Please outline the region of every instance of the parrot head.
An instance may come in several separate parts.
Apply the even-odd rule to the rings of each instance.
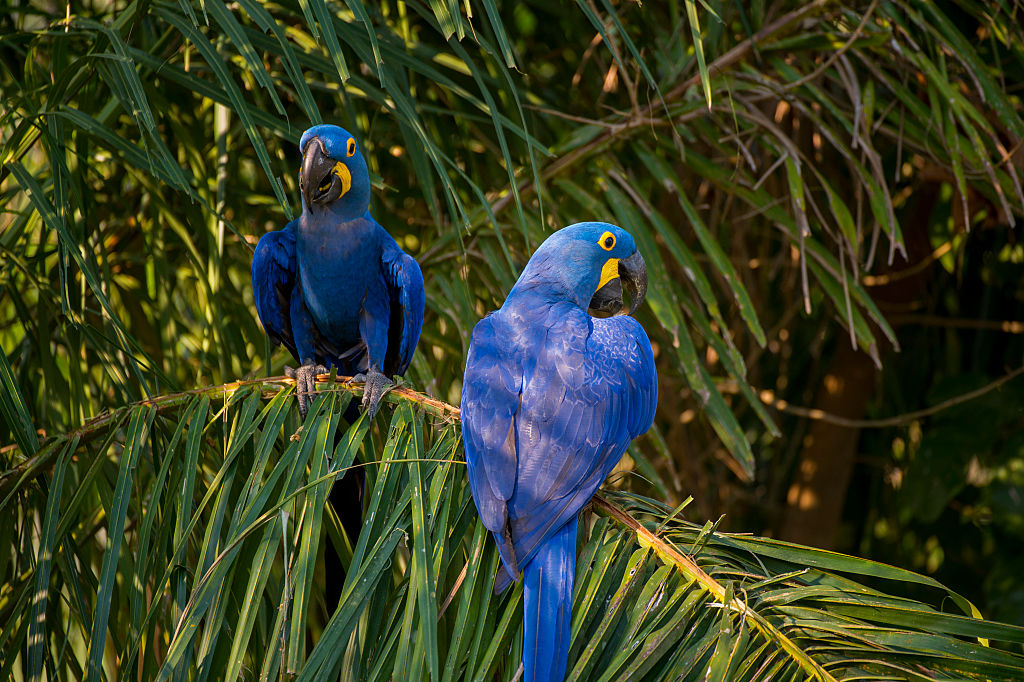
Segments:
[[[531,258],[513,290],[541,286],[552,287],[584,308],[603,315],[612,315],[623,312],[622,290],[624,284],[630,295],[630,314],[634,313],[644,299],[647,288],[647,274],[645,264],[630,233],[617,226],[601,222],[586,222],[572,225],[557,231],[544,241]]]
[[[300,140],[300,149],[303,159],[299,177],[299,182],[305,208],[312,212],[327,210],[346,221],[362,216],[369,209],[370,183],[366,162],[354,137],[341,127],[324,124],[312,127],[305,131]]]

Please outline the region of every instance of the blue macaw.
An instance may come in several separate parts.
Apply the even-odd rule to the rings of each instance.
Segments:
[[[337,125],[316,125],[303,133],[299,145],[303,158],[299,179],[303,213],[283,229],[262,235],[254,252],[251,274],[256,307],[263,326],[274,344],[283,343],[301,365],[296,370],[286,366],[286,374],[296,379],[300,412],[304,416],[316,387],[316,374],[326,373],[331,365],[358,382],[365,382],[362,404],[373,417],[392,376],[404,374],[410,364],[422,327],[425,302],[423,276],[415,259],[405,253],[369,213],[370,181],[366,163],[355,138]]]
[[[631,291],[631,314],[643,300],[648,280],[644,263],[629,232],[608,223],[591,222],[572,225],[554,233],[536,250],[501,308],[479,321],[473,332],[463,382],[461,421],[470,485],[481,519],[496,541],[502,562],[494,589],[499,593],[524,572],[524,641],[522,658],[526,682],[564,680],[569,648],[578,514],[615,466],[631,441],[651,427],[657,400],[657,378],[650,341],[640,324],[629,316],[591,317],[587,308],[613,313],[622,310],[622,284]]]

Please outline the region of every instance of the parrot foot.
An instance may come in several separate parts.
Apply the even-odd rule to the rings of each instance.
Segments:
[[[352,383],[364,383],[364,392],[361,405],[368,410],[371,421],[379,408],[379,404],[385,393],[393,386],[393,382],[389,378],[379,371],[371,367],[365,374],[361,373],[352,377]]]
[[[300,416],[304,420],[307,414],[309,406],[316,392],[316,378],[318,374],[324,374],[328,372],[327,367],[309,361],[296,368],[285,366],[285,376],[296,381],[296,392]]]

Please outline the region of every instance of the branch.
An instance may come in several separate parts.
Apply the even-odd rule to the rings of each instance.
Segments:
[[[130,404],[90,419],[78,428],[46,440],[35,453],[25,453],[26,458],[0,474],[0,499],[5,499],[9,488],[18,487],[41,474],[46,473],[63,445],[75,437],[82,443],[106,433],[138,406],[148,406],[162,413],[182,407],[197,396],[205,395],[214,400],[228,401],[239,389],[254,388],[268,398],[294,386],[294,380],[281,376],[258,380],[243,380],[176,393],[163,395]],[[387,392],[383,400],[396,405],[405,402],[414,403],[429,414],[451,422],[458,420],[461,414],[459,408],[446,403],[424,393],[399,385]],[[350,384],[350,377],[336,377],[335,386],[321,390],[347,392],[355,396],[362,396],[362,384]],[[20,450],[16,443],[0,449],[0,454],[8,455]],[[328,383],[331,376],[324,374],[317,377],[319,383]]]
[[[693,559],[684,554],[652,532],[627,512],[608,500],[600,494],[596,494],[591,502],[598,513],[606,516],[635,533],[639,546],[646,548],[651,548],[665,564],[672,565],[679,569],[684,576],[697,583],[699,587],[712,595],[723,607],[739,614],[768,639],[775,642],[788,654],[813,678],[826,682],[835,682],[835,678],[808,654],[772,624],[737,598],[726,601],[726,588],[697,565]]]
[[[879,0],[873,0],[871,4],[862,17],[861,21],[845,44],[835,52],[818,68],[811,73],[795,81],[788,83],[784,86],[784,90],[791,90],[815,79],[823,73],[840,57],[849,50],[860,36],[868,21],[871,15],[877,6]]]
[[[620,133],[650,124],[655,110],[681,97],[693,87],[701,83],[700,75],[696,74],[676,86],[661,99],[636,110],[622,121],[602,123],[606,129],[586,144],[560,157],[543,169],[539,176],[545,181],[581,158],[609,143]],[[763,28],[752,36],[733,47],[708,65],[708,72],[722,72],[746,56],[761,42],[788,28],[808,15],[824,7],[829,0],[816,0],[784,15]],[[492,205],[492,210],[495,215],[509,204],[516,195],[509,186]],[[533,180],[526,180],[517,187],[520,196],[534,188]],[[696,118],[706,115],[703,111],[691,113],[687,118]],[[677,123],[684,122],[680,118]]]
[[[1024,322],[1009,320],[962,318],[933,315],[908,313],[889,315],[886,319],[895,324],[914,324],[918,325],[951,328],[985,330],[997,331],[1010,334],[1024,334]]]
[[[766,390],[761,392],[759,397],[765,404],[787,413],[850,428],[884,428],[904,425],[919,419],[931,416],[949,408],[985,395],[1024,373],[1024,365],[982,387],[948,399],[928,408],[880,419],[850,419],[821,410],[791,405],[787,401],[775,398],[773,392]]]

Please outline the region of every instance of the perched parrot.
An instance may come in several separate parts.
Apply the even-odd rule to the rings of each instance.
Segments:
[[[650,341],[639,323],[627,315],[599,318],[588,315],[588,308],[611,313],[622,311],[622,284],[631,292],[631,314],[641,304],[647,288],[646,268],[630,234],[617,226],[596,222],[574,224],[552,234],[534,253],[501,308],[482,319],[473,330],[465,371],[461,404],[464,447],[472,493],[482,521],[495,538],[502,562],[494,589],[499,593],[524,572],[524,640],[522,660],[526,682],[563,681],[569,652],[578,514],[615,466],[631,441],[651,427],[657,400],[657,378]]]
[[[425,300],[423,278],[416,260],[405,253],[369,213],[370,183],[366,162],[353,135],[335,125],[318,125],[306,130],[298,144],[303,157],[299,178],[303,213],[284,228],[261,236],[254,253],[251,273],[256,308],[265,330],[274,344],[283,343],[299,363],[298,369],[286,368],[286,373],[296,379],[300,412],[304,416],[316,387],[315,376],[331,366],[365,384],[362,404],[373,417],[392,376],[404,374],[410,364],[422,327]]]

